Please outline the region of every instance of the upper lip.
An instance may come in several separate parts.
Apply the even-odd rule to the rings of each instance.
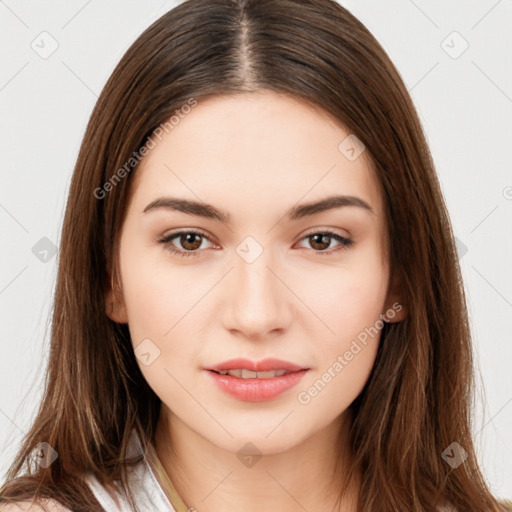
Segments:
[[[286,370],[289,372],[293,372],[308,369],[302,366],[283,360],[272,358],[268,358],[258,361],[252,361],[248,359],[240,358],[235,358],[207,368],[207,370],[219,371],[237,369],[247,369],[256,372],[261,372],[275,370]]]

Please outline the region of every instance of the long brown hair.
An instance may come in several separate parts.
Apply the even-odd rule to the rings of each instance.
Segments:
[[[171,10],[144,31],[124,55],[105,86],[92,113],[75,166],[63,224],[53,315],[49,361],[42,404],[8,473],[0,503],[51,497],[74,511],[102,510],[82,478],[89,471],[105,486],[118,479],[127,485],[127,466],[138,461],[127,459],[126,450],[131,430],[136,429],[144,448],[153,440],[161,403],[141,374],[132,349],[127,326],[110,321],[105,312],[105,297],[115,269],[117,244],[137,163],[130,160],[157,128],[188,103],[214,95],[235,94],[266,90],[293,95],[324,110],[364,143],[382,191],[386,208],[392,273],[399,277],[408,314],[403,322],[385,324],[375,366],[364,389],[350,407],[354,416],[349,438],[362,476],[359,511],[432,511],[446,501],[461,511],[498,511],[506,509],[491,494],[478,466],[470,431],[474,386],[471,342],[463,286],[451,226],[426,140],[416,111],[401,77],[380,44],[354,16],[333,0],[188,0]],[[59,455],[50,466],[33,471],[27,461],[40,442],[47,442]],[[441,455],[455,441],[464,449],[468,458],[455,469]]]

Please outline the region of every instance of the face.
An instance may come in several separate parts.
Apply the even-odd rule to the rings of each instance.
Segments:
[[[141,371],[171,417],[215,445],[234,451],[250,439],[264,454],[287,450],[340,420],[367,380],[376,356],[383,315],[393,322],[403,317],[395,285],[390,286],[383,200],[366,151],[360,154],[346,130],[325,113],[291,97],[268,92],[227,97],[214,97],[201,101],[168,132],[146,156],[133,179],[130,202],[120,236],[118,279],[123,292],[109,293],[107,311],[114,321],[128,323],[133,346]],[[236,357],[257,361],[273,357],[305,368],[293,385],[277,395],[244,395],[247,381],[242,384],[242,395],[234,396],[217,385],[221,379],[206,369]],[[332,208],[300,208],[333,196],[345,196]],[[186,208],[171,199],[198,202],[200,207]]]

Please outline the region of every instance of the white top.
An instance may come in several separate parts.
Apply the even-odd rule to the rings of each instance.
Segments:
[[[136,466],[128,468],[128,478],[131,490],[134,497],[138,512],[178,512],[171,504],[168,498],[159,483],[145,456]],[[97,499],[106,512],[134,512],[129,506],[127,499],[120,492],[115,495],[116,502],[111,494],[109,494],[93,475],[89,473],[86,477],[86,481]],[[135,430],[132,432],[127,451],[127,456],[132,457],[143,453],[139,438]]]

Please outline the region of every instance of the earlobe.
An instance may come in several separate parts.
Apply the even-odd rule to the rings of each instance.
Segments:
[[[383,314],[384,314],[384,321],[388,323],[397,323],[402,321],[406,318],[407,314],[405,306],[399,301],[394,301],[386,310]]]
[[[128,323],[127,312],[123,294],[121,289],[118,284],[114,285],[112,281],[111,286],[106,294],[105,299],[105,307],[107,316],[112,320],[117,323]]]
[[[399,277],[397,273],[395,273],[390,283],[388,294],[386,301],[386,308],[384,312],[384,320],[389,323],[395,323],[403,321],[407,316],[407,309],[405,304],[403,291]]]

